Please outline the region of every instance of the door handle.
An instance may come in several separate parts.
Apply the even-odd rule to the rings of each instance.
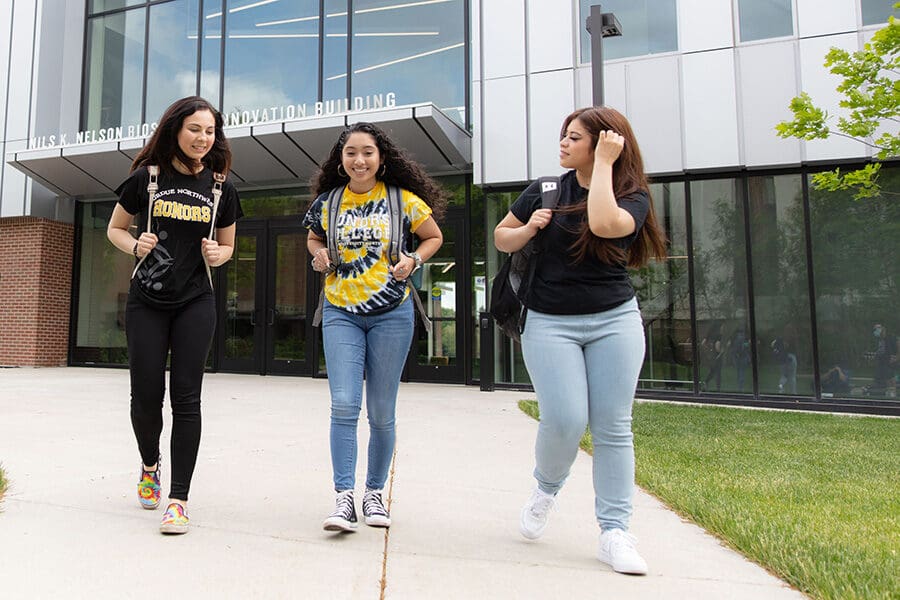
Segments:
[[[250,311],[250,322],[251,326],[256,326],[256,317],[255,319],[256,313],[256,309]]]
[[[269,308],[268,311],[269,318],[268,319],[268,326],[270,326],[274,325],[275,315],[276,317],[277,310],[273,308]]]

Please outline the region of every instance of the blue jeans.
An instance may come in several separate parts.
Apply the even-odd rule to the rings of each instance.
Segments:
[[[596,519],[603,530],[617,528],[627,530],[632,511],[634,484],[634,454],[631,424],[633,398],[644,355],[644,335],[641,317],[636,298],[615,308],[599,313],[583,315],[553,315],[529,310],[522,338],[523,356],[539,402],[540,418],[535,450],[536,464],[534,475],[541,490],[554,495],[561,489],[570,471],[586,426],[590,424],[593,446],[593,478]]]
[[[326,299],[323,310],[323,339],[331,398],[330,443],[335,491],[354,489],[357,454],[357,425],[362,403],[362,392],[364,376],[366,384],[366,405],[370,431],[366,485],[369,489],[382,489],[386,481],[395,445],[395,409],[401,374],[409,351],[413,330],[413,303],[410,298],[389,312],[375,315],[357,315],[334,306]]]

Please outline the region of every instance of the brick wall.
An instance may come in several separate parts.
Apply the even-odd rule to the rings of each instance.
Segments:
[[[74,230],[72,225],[41,218],[25,217],[0,218],[0,366],[53,366],[66,365],[67,359],[71,280]]]

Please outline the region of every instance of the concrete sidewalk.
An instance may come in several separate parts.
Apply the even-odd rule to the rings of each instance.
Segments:
[[[639,490],[632,527],[651,572],[646,578],[618,575],[595,558],[598,532],[594,518],[589,455],[580,453],[543,539],[528,543],[517,531],[519,509],[530,493],[535,422],[517,409],[516,402],[530,394],[519,392],[483,393],[472,387],[403,383],[398,406],[398,438],[390,491],[393,525],[388,531],[361,526],[356,534],[335,535],[321,530],[321,522],[334,506],[328,444],[329,406],[326,380],[210,373],[205,377],[203,439],[191,491],[191,532],[184,536],[162,536],[157,528],[162,511],[141,510],[135,494],[139,460],[129,421],[127,371],[62,367],[57,369],[0,369],[0,459],[12,484],[0,512],[0,596],[6,600],[40,598],[380,598],[400,599],[563,598],[787,599],[804,597]],[[168,491],[167,465],[169,421],[167,414],[163,450],[163,488]],[[364,481],[366,429],[363,419],[358,483]]]

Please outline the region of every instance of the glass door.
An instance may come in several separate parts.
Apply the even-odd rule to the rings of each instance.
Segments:
[[[220,279],[224,288],[224,309],[220,311],[218,347],[220,370],[245,373],[313,375],[313,359],[318,353],[318,344],[308,314],[308,306],[314,310],[317,298],[310,298],[317,291],[307,285],[310,275],[309,259],[306,248],[306,230],[300,227],[297,216],[284,219],[242,220],[238,223],[235,252],[231,261],[224,266]]]
[[[415,381],[464,383],[464,325],[466,321],[464,309],[465,254],[463,241],[466,222],[464,212],[450,210],[441,225],[444,241],[440,249],[412,278],[414,286],[425,306],[432,323],[430,330],[426,330],[418,316],[410,354],[407,364],[408,379]]]

